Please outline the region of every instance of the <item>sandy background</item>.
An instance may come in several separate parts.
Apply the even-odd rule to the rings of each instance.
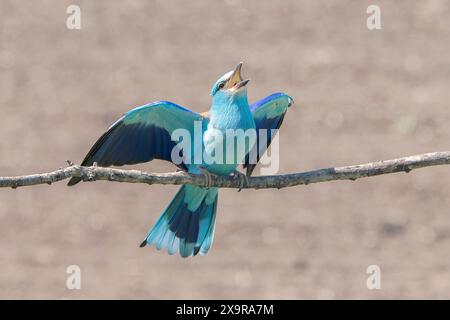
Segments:
[[[285,173],[392,158],[407,155],[449,149],[450,10],[448,1],[376,1],[382,9],[382,31],[369,31],[366,27],[368,1],[257,1],[10,1],[0,0],[0,176],[49,171],[65,165],[66,158],[79,163],[95,140],[118,117],[132,107],[163,98],[202,112],[209,107],[209,91],[214,81],[241,60],[245,62],[243,73],[252,79],[248,92],[252,102],[278,90],[293,96],[297,104],[287,113],[281,134],[281,172]],[[418,298],[450,298],[450,229],[449,168],[438,167],[350,182],[333,182],[281,190],[247,191],[222,190],[220,196],[214,246],[207,256],[184,260],[150,248],[142,249],[137,247],[178,187],[104,183],[84,183],[70,189],[63,183],[0,191],[0,298]],[[74,2],[82,7],[82,30],[75,31],[66,29],[66,7]],[[67,265],[80,265],[82,273],[82,290],[71,291],[65,288]],[[382,267],[381,290],[372,292],[366,288],[366,268],[373,263]],[[150,171],[172,171],[173,167],[160,161],[137,167]]]

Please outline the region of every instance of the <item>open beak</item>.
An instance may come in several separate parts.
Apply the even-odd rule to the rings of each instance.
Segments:
[[[236,67],[228,80],[225,85],[225,88],[228,90],[236,91],[246,86],[250,80],[251,79],[247,79],[243,80],[241,74],[242,62],[240,62]]]

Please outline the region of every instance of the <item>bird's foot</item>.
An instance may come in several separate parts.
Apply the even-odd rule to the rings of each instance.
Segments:
[[[210,188],[212,184],[212,181],[213,177],[216,177],[216,175],[211,173],[207,169],[203,167],[199,167],[200,172],[204,175],[206,181],[205,186],[208,188]]]
[[[239,181],[239,187],[238,192],[239,192],[244,188],[248,186],[248,179],[247,175],[237,170],[235,170],[232,174],[233,177],[238,177]]]

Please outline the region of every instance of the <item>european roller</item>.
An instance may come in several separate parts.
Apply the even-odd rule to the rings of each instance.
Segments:
[[[236,68],[219,78],[213,86],[211,92],[212,101],[209,112],[198,113],[167,101],[158,101],[135,108],[127,112],[115,122],[110,127],[95,143],[82,162],[83,167],[95,164],[103,167],[142,163],[157,159],[173,162],[181,169],[193,174],[204,174],[209,182],[212,175],[238,175],[244,185],[246,177],[251,175],[257,163],[281,125],[288,108],[293,104],[293,100],[285,93],[275,93],[253,104],[248,104],[247,88],[250,79],[243,79],[241,74],[242,62]],[[180,188],[143,241],[141,246],[154,245],[158,250],[166,248],[169,254],[179,253],[181,257],[204,255],[210,250],[213,241],[219,189],[208,184],[204,187],[186,184]],[[230,150],[236,154],[227,158],[227,144],[235,142],[235,138],[229,139],[225,132],[239,129],[245,131],[256,130],[255,140],[247,139],[246,143],[238,144]],[[173,137],[178,128],[190,134],[190,149],[173,153],[179,142]],[[81,181],[81,178],[72,178],[67,185],[71,186]],[[236,170],[240,164],[246,171],[246,175]],[[174,162],[174,154],[178,154],[182,159]],[[266,135],[257,134],[262,129],[268,130]],[[218,150],[223,151],[222,159],[217,155]],[[223,133],[222,139],[218,139],[218,132]],[[209,157],[215,161],[205,161]],[[203,157],[196,157],[201,153]],[[252,152],[255,156],[249,157]]]

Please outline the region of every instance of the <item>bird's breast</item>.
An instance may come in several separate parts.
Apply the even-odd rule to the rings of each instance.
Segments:
[[[246,155],[253,146],[256,141],[255,126],[253,119],[242,115],[234,115],[229,117],[217,118],[211,118],[203,136],[204,150],[204,161],[211,172],[215,172],[219,174],[227,174],[233,172],[239,164],[242,164]],[[254,139],[251,138],[254,134]]]

